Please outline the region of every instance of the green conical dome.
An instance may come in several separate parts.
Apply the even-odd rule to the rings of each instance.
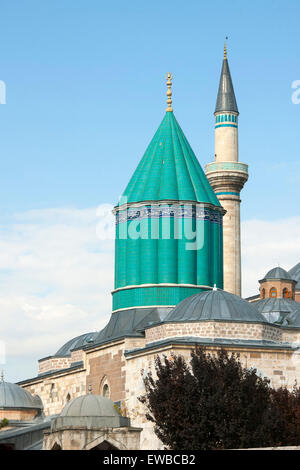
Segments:
[[[113,294],[113,312],[124,309],[174,306],[188,296],[214,286],[223,288],[222,237],[222,217],[224,212],[197,159],[172,112],[168,111],[154,136],[116,208],[115,287]]]
[[[166,200],[183,201],[192,201],[210,203],[216,206],[221,206],[204,173],[194,153],[176,119],[173,112],[167,112],[123,194],[123,198],[127,198],[128,203],[147,201],[162,201]]]

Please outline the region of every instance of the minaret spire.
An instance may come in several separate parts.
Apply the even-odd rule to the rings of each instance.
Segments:
[[[227,36],[224,43],[224,60],[228,59],[227,58],[227,44],[226,42],[228,38]]]
[[[227,55],[227,46],[226,42],[228,38],[226,36],[226,40],[224,44],[224,55],[221,73],[218,92],[215,110],[215,114],[216,113],[223,111],[231,112],[239,114],[236,100],[232,81],[228,62]]]
[[[172,103],[172,98],[171,100],[172,93],[171,89],[173,76],[170,72],[166,74],[166,78],[167,82],[166,83],[168,88],[167,91],[167,102],[168,108],[167,106],[166,112],[173,112]]]

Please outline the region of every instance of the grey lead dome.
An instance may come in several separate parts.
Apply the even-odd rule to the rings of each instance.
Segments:
[[[296,286],[295,286],[297,290],[300,289],[300,262],[294,266],[294,267],[289,270],[289,273],[292,278],[293,279],[297,282]]]
[[[269,280],[267,279],[273,280],[277,279],[286,280],[293,280],[293,279],[289,273],[287,271],[280,267],[276,267],[267,272],[268,273],[264,276],[264,280]]]
[[[248,302],[233,294],[218,289],[206,291],[196,294],[185,299],[174,308],[168,315],[165,320],[165,322],[183,322],[217,320],[252,322],[266,322],[263,316]]]
[[[100,332],[89,332],[91,333],[86,333],[76,337],[70,340],[66,343],[56,352],[55,356],[63,357],[70,356],[73,349],[81,348],[86,345],[89,344],[93,343],[95,338],[99,333]]]
[[[16,384],[0,381],[0,409],[31,409],[42,410],[43,406],[42,402],[39,396],[34,397],[27,391],[21,387]]]
[[[115,407],[113,401],[105,397],[98,395],[89,394],[89,395],[80,396],[70,401],[63,409],[60,414],[60,416],[69,416],[76,417],[89,416],[93,416],[112,417],[120,415]]]
[[[113,401],[105,397],[98,395],[89,394],[75,398],[68,403],[57,417],[51,422],[51,431],[62,429],[66,427],[72,428],[85,427],[88,429],[92,429],[107,428],[129,426],[131,421],[127,418],[122,416],[116,407]]]

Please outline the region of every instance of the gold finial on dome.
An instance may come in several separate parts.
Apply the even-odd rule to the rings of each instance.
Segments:
[[[227,42],[228,38],[226,35],[224,46],[224,59],[227,59]]]
[[[167,106],[166,112],[173,112],[172,103],[172,98],[171,100],[172,93],[171,89],[173,76],[172,75],[171,73],[167,73],[166,76],[167,83],[166,81],[166,83],[168,88],[167,93],[167,102],[168,108]]]

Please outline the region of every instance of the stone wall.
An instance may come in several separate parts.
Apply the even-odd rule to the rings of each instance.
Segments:
[[[169,337],[176,337],[193,336],[207,338],[229,338],[242,339],[280,341],[282,340],[282,334],[281,330],[278,326],[256,323],[252,323],[213,321],[201,321],[203,322],[177,323],[166,323],[146,329],[146,343],[148,344]]]
[[[45,434],[43,446],[43,450],[58,450],[59,448],[62,450],[91,450],[98,446],[109,449],[105,444],[120,450],[140,450],[140,430],[124,427],[120,428],[102,428],[98,430],[74,429],[68,429],[51,433],[48,430]]]
[[[39,360],[38,365],[38,374],[40,374],[53,370],[57,370],[64,369],[70,367],[71,361],[71,357],[50,357],[43,359]]]
[[[55,374],[49,377],[39,378],[21,386],[33,395],[39,395],[44,406],[44,411],[47,416],[60,413],[62,409],[69,400],[86,393],[86,373],[84,369],[79,369],[81,370],[67,372],[63,374]]]
[[[299,343],[300,345],[300,329],[285,328],[281,328],[282,334],[282,340],[283,342],[294,343]]]
[[[38,410],[21,410],[13,409],[9,410],[1,409],[0,412],[0,420],[4,419],[5,418],[9,420],[24,421],[32,421],[38,412]]]

